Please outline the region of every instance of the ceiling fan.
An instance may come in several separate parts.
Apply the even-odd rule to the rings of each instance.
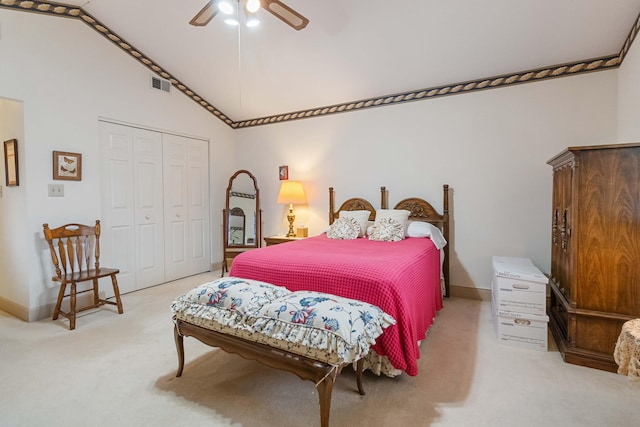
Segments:
[[[220,12],[229,16],[229,19],[224,21],[231,25],[238,25],[238,21],[233,17],[239,8],[240,4],[244,5],[247,26],[257,25],[258,22],[254,15],[261,7],[288,25],[298,31],[306,27],[309,22],[309,20],[285,4],[278,0],[209,0],[207,4],[190,20],[190,24],[196,26],[205,26]]]

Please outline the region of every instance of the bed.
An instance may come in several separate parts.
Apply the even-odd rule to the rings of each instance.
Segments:
[[[389,328],[381,335],[364,361],[364,368],[393,377],[405,371],[410,376],[418,375],[419,342],[424,339],[442,305],[443,294],[449,294],[449,266],[448,245],[438,248],[432,239],[419,237],[408,237],[398,241],[374,241],[368,238],[359,238],[351,240],[329,239],[326,232],[317,236],[246,252],[235,258],[229,276],[258,280],[287,288],[291,291],[307,290],[331,294],[362,301],[378,306],[396,320],[396,325]],[[434,224],[446,242],[449,238],[448,185],[443,185],[443,210],[442,215],[428,202],[420,198],[407,198],[397,203],[392,209],[409,211],[408,221]],[[378,212],[371,203],[361,198],[349,198],[336,209],[334,188],[329,188],[329,222],[332,226],[346,211],[370,211],[368,221],[375,221],[377,212],[388,213],[388,192],[382,186],[380,208]]]

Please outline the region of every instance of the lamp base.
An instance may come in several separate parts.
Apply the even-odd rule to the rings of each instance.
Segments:
[[[289,223],[289,230],[286,236],[287,237],[296,237],[296,234],[294,230],[293,226],[295,219],[295,215],[294,215],[292,207],[291,206],[289,212],[287,215],[287,219]]]

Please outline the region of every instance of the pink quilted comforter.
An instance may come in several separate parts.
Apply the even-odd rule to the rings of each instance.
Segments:
[[[382,242],[361,238],[354,240],[334,240],[322,235],[245,252],[235,258],[229,275],[258,280],[285,287],[291,291],[310,290],[360,300],[377,306],[396,319],[396,325],[388,327],[373,347],[377,354],[386,356],[394,367],[412,376],[418,373],[417,361],[419,357],[418,341],[424,339],[437,313],[443,307],[440,283],[440,253],[429,238],[408,238],[399,242]]]

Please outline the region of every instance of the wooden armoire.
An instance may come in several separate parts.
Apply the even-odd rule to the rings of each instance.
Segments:
[[[549,326],[565,362],[614,372],[618,369],[612,355],[624,321],[640,317],[640,143],[611,145],[569,147],[548,161],[553,168],[552,251],[550,287]]]

